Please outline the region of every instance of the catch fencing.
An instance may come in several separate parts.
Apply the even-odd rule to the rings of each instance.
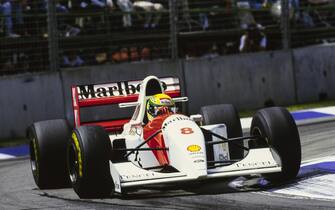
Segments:
[[[154,60],[185,59],[190,59],[202,57],[213,57],[241,53],[240,46],[241,38],[252,25],[266,38],[266,47],[262,50],[282,50],[316,44],[326,44],[335,41],[335,5],[333,0],[230,0],[153,0],[149,1],[129,0],[60,0],[56,1],[34,0],[0,0],[0,75],[12,74],[41,71],[56,71],[60,69],[96,65],[116,64],[127,62],[141,62]]]

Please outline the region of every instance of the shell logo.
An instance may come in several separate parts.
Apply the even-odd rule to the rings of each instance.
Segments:
[[[197,152],[201,150],[201,147],[198,145],[191,145],[187,147],[187,150],[190,152]]]

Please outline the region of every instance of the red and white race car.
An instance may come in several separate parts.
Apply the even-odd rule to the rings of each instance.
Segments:
[[[164,93],[172,97],[175,104],[181,104],[188,101],[188,97],[181,97],[179,82],[178,78],[167,78],[159,79],[154,76],[148,76],[142,81],[129,81],[122,87],[121,83],[116,83],[86,86],[74,86],[72,90],[75,125],[72,130],[67,121],[62,119],[35,122],[29,129],[31,169],[37,186],[41,189],[67,187],[71,184],[75,192],[82,198],[98,198],[110,196],[112,192],[120,193],[146,185],[183,182],[255,174],[261,174],[270,181],[277,182],[285,181],[295,178],[299,170],[301,161],[301,148],[299,135],[295,122],[289,112],[285,108],[276,107],[261,109],[254,115],[250,131],[250,136],[243,136],[239,117],[234,107],[228,104],[213,105],[202,107],[199,114],[188,116],[181,114],[176,111],[163,119],[159,127],[155,126],[148,134],[145,126],[149,123],[146,115],[148,99],[154,95]],[[121,119],[99,122],[80,122],[80,112],[83,107],[116,104],[121,108],[134,107],[133,116],[129,119]]]

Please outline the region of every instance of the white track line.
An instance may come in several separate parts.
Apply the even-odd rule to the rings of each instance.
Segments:
[[[11,159],[11,158],[15,158],[16,156],[4,154],[0,153],[0,160]]]

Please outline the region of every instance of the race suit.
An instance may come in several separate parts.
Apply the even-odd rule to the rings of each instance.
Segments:
[[[172,115],[172,114],[173,113],[170,112],[163,114],[156,117],[145,125],[143,131],[144,139],[147,139],[162,127],[162,124],[166,118]],[[162,133],[163,132],[160,132],[152,139],[147,143],[150,148],[166,148],[166,147]],[[169,163],[167,152],[166,150],[153,150],[153,152],[156,158],[161,166],[168,165]]]

